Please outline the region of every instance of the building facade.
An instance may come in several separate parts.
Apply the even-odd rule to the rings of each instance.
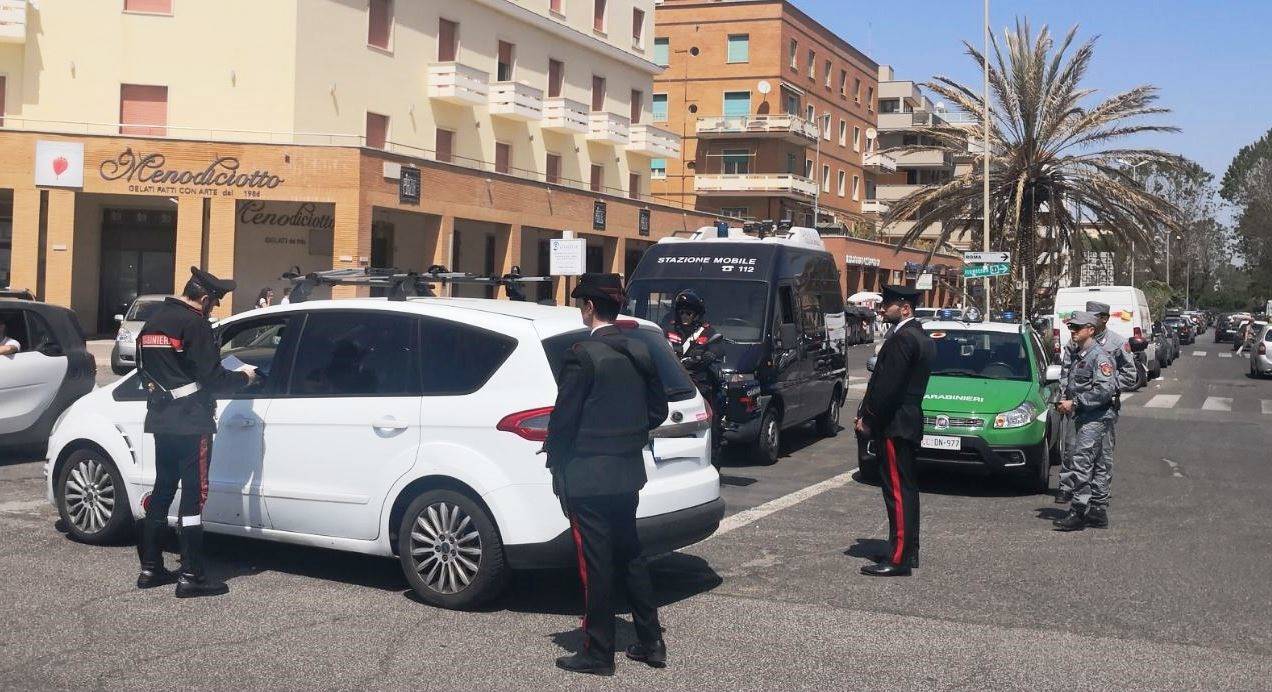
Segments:
[[[814,226],[813,209],[820,209],[819,230],[848,229],[865,220],[862,209],[872,173],[865,163],[876,144],[869,138],[875,123],[878,66],[875,62],[785,0],[751,0],[711,2],[700,0],[663,0],[656,9],[655,61],[666,66],[654,86],[655,121],[679,135],[683,143],[683,160],[654,160],[652,189],[659,195],[705,211],[747,219],[791,219],[802,225]]]
[[[627,272],[647,244],[669,234],[710,224],[712,218],[650,196],[650,162],[678,158],[680,138],[653,122],[653,0],[457,0],[447,3],[394,0],[222,0],[106,0],[95,2],[0,0],[0,262],[10,284],[34,289],[46,301],[73,306],[90,332],[107,331],[111,316],[135,294],[172,291],[195,264],[238,279],[242,289],[225,312],[247,308],[261,287],[282,288],[281,272],[367,265],[421,270],[435,264],[478,273],[503,272],[518,264],[526,274],[548,273],[548,242],[568,232],[586,239],[588,269]],[[546,291],[564,299],[562,281]]]

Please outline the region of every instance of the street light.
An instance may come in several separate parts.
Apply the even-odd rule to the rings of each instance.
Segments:
[[[1127,167],[1132,173],[1132,177],[1134,178],[1133,174],[1136,169],[1145,164],[1150,163],[1147,159],[1133,164],[1126,160],[1120,158],[1115,160]],[[1131,244],[1131,286],[1135,287],[1135,243],[1132,239]]]
[[[818,127],[816,145],[816,161],[814,175],[821,175],[820,151],[821,143],[825,133],[828,133],[833,117],[831,113],[825,113],[817,118],[816,125]],[[816,184],[815,190],[813,212],[813,229],[817,230],[819,218],[819,204],[820,196],[823,186],[828,182],[824,175],[822,180],[813,179]],[[823,130],[823,121],[825,124]]]
[[[990,37],[989,18],[989,0],[984,0],[983,39],[983,129],[983,219],[983,249],[987,254],[990,250],[990,223],[989,219],[990,193],[989,177],[990,171],[990,149],[989,142],[990,120],[989,70],[988,63]],[[985,302],[985,319],[989,320],[991,313],[990,280],[988,276],[984,280]]]

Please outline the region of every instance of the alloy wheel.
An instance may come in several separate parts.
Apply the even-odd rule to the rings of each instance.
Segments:
[[[76,528],[85,533],[96,533],[104,529],[110,521],[115,507],[115,488],[110,474],[100,460],[90,457],[82,460],[72,468],[66,480],[64,492],[67,515]]]
[[[482,549],[481,537],[471,518],[457,505],[443,501],[432,504],[418,514],[411,531],[410,549],[412,566],[430,589],[442,594],[455,594],[469,587],[481,567]]]

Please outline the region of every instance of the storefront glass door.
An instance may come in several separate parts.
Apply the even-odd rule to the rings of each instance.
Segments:
[[[172,211],[106,209],[104,213],[102,232],[102,268],[100,284],[97,329],[98,334],[112,333],[116,327],[113,316],[124,312],[138,295],[151,294],[172,294],[174,289],[176,212]]]

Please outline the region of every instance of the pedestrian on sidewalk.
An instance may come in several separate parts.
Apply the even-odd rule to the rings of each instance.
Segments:
[[[1062,518],[1055,521],[1053,526],[1062,531],[1080,530],[1088,526],[1103,528],[1108,525],[1107,511],[1111,473],[1111,458],[1104,455],[1105,436],[1117,417],[1113,405],[1117,389],[1117,374],[1112,358],[1095,342],[1094,335],[1100,323],[1098,317],[1086,311],[1076,311],[1070,319],[1068,326],[1080,351],[1062,384],[1062,398],[1056,405],[1057,413],[1074,416],[1075,440],[1067,485],[1073,490],[1070,511]]]

